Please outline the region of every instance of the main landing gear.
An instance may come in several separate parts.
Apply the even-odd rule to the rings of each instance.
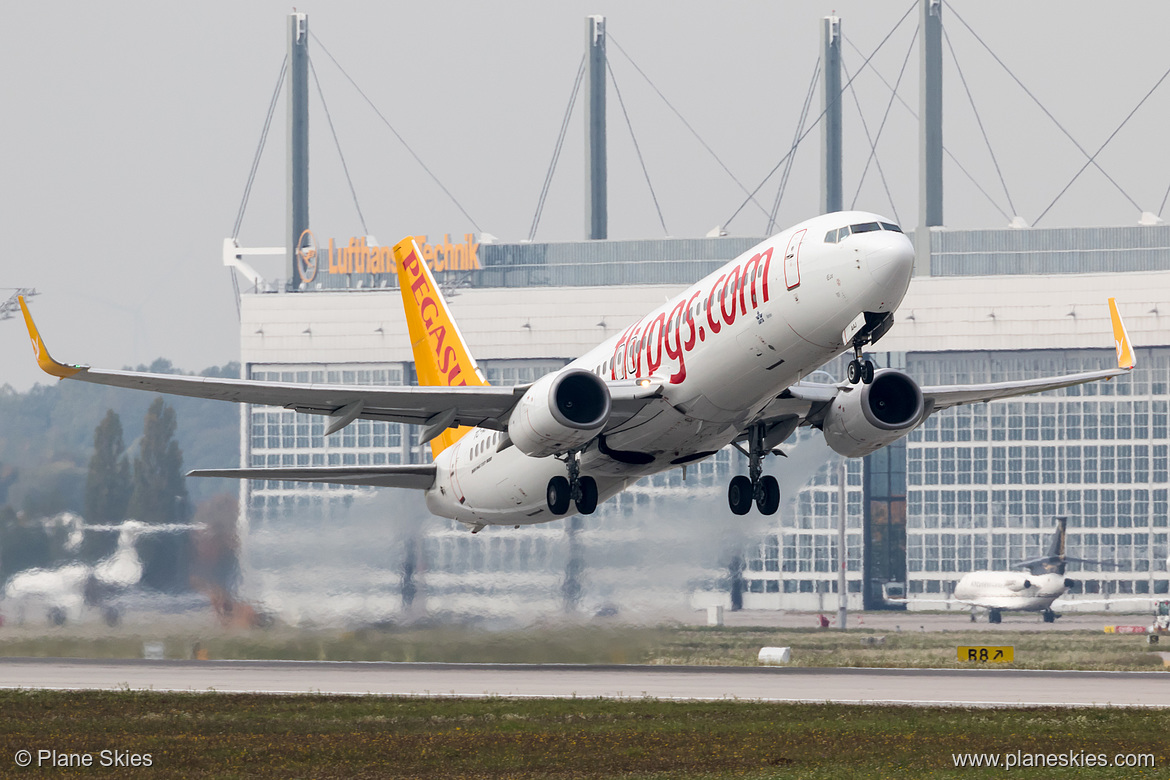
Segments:
[[[598,488],[594,477],[580,475],[579,452],[573,451],[564,456],[568,472],[568,477],[557,476],[550,479],[547,487],[546,500],[550,512],[555,515],[563,515],[568,512],[570,501],[575,503],[578,513],[586,515],[594,513],[598,502]]]
[[[756,425],[749,428],[749,448],[747,452],[749,463],[749,476],[739,475],[733,477],[729,484],[728,495],[729,506],[734,514],[745,515],[750,511],[753,501],[763,515],[772,515],[778,510],[780,501],[780,489],[776,478],[771,475],[762,475],[762,462],[768,451],[765,447],[763,426]]]
[[[1002,618],[1000,610],[996,609],[990,609],[988,615],[988,622],[992,624],[997,624],[1001,623]]]
[[[1060,615],[1056,613],[1050,608],[1043,610],[1042,614],[1044,623],[1054,623],[1055,621]]]

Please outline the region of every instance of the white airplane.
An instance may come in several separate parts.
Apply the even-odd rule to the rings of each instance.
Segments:
[[[144,534],[177,532],[200,529],[204,526],[189,524],[148,524],[134,519],[114,525],[76,525],[76,535],[88,531],[118,531],[117,546],[112,554],[93,565],[72,563],[53,569],[36,568],[15,573],[3,587],[4,606],[23,614],[32,606],[44,609],[50,622],[58,626],[68,619],[77,620],[82,616],[86,607],[102,607],[102,616],[109,625],[116,625],[121,616],[118,608],[107,603],[111,597],[139,584],[144,570],[135,546],[136,541]]]
[[[1065,551],[1067,517],[1057,517],[1057,527],[1045,556],[1020,562],[1017,566],[1022,571],[978,571],[965,574],[958,582],[953,593],[955,600],[972,606],[972,622],[975,618],[975,608],[987,609],[989,623],[1001,623],[1001,611],[1042,611],[1044,622],[1052,623],[1059,615],[1052,610],[1052,603],[1075,585],[1074,581],[1065,577],[1066,563],[1095,563],[1099,562],[1067,557]]]
[[[876,370],[861,352],[888,331],[909,284],[914,258],[911,243],[896,224],[877,214],[853,211],[815,217],[772,237],[723,266],[578,359],[528,385],[492,388],[483,378],[416,243],[408,237],[393,248],[420,387],[331,386],[150,374],[64,365],[52,359],[22,302],[39,365],[56,377],[158,392],[275,406],[332,417],[327,435],[360,418],[422,425],[435,460],[429,464],[356,467],[196,470],[191,475],[423,489],[430,512],[462,522],[476,532],[486,526],[542,523],[576,512],[584,514],[646,475],[702,460],[732,443],[748,456],[750,473],[732,478],[727,495],[732,512],[745,515],[754,503],[764,515],[776,512],[781,498],[776,478],[762,474],[763,459],[801,424],[819,428],[836,453],[860,458],[908,434],[931,414],[956,405],[1032,393],[1120,376],[1135,364],[1115,303],[1111,302],[1118,368],[1006,383],[920,388],[908,374],[892,369]],[[820,385],[803,379],[846,350],[853,352],[846,383]]]

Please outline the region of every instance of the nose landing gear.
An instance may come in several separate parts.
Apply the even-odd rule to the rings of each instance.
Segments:
[[[598,486],[593,476],[580,476],[579,452],[573,451],[564,456],[568,472],[568,477],[556,476],[549,480],[545,499],[550,512],[555,515],[563,515],[567,513],[571,501],[575,503],[578,513],[588,515],[595,512],[598,501]]]
[[[863,360],[861,356],[861,348],[859,344],[855,348],[855,353],[856,357],[847,364],[847,377],[850,384],[858,384],[859,382],[870,385],[873,381],[875,370],[873,363],[867,359]]]
[[[864,312],[865,323],[849,342],[854,352],[854,358],[847,366],[847,380],[852,384],[864,383],[869,384],[873,383],[875,369],[873,363],[863,357],[862,350],[865,345],[875,343],[893,326],[893,313],[886,313]]]
[[[737,515],[745,515],[750,511],[753,501],[763,515],[773,515],[778,510],[780,501],[780,490],[777,479],[771,475],[762,475],[762,462],[768,451],[764,442],[764,428],[758,425],[751,427],[749,434],[749,449],[746,453],[749,459],[749,476],[737,475],[729,482],[728,499],[731,511]]]

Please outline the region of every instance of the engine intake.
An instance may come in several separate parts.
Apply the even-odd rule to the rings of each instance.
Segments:
[[[826,441],[835,452],[848,457],[862,457],[903,437],[917,426],[923,419],[924,403],[922,392],[915,381],[907,375],[894,369],[881,369],[875,373],[872,384],[855,386],[838,393],[824,419],[822,428]]]
[[[609,420],[611,409],[611,400],[608,387],[600,377],[584,369],[571,369],[546,375],[530,386],[510,414],[508,425],[509,437],[518,449],[530,456],[539,457],[562,453],[584,445],[598,434]]]

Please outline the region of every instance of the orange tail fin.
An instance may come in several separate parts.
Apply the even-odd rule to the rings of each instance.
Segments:
[[[420,386],[480,386],[487,385],[460,332],[451,315],[445,300],[413,238],[408,236],[393,247],[408,329]],[[436,457],[470,431],[468,426],[447,429],[431,441],[432,455]]]
[[[1119,368],[1126,369],[1132,369],[1136,362],[1132,347],[1124,324],[1118,310],[1115,298],[1108,298],[1110,308],[1113,332]]]

